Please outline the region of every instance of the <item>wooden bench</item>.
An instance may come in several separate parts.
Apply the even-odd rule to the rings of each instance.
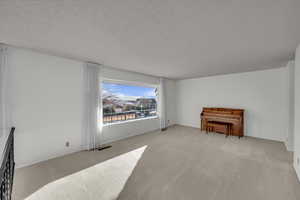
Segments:
[[[225,135],[227,137],[232,134],[232,125],[231,123],[223,122],[209,121],[208,123],[207,121],[206,132],[206,133],[211,132],[218,132],[215,130],[219,130],[221,129],[226,131],[224,133]]]

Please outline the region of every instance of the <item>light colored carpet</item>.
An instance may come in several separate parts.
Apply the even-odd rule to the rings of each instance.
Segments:
[[[81,152],[44,162],[28,167],[16,170],[14,190],[14,199],[19,200],[27,197],[34,199],[44,199],[39,195],[54,192],[68,195],[69,199],[78,199],[77,189],[84,188],[87,195],[93,195],[91,199],[147,200],[196,200],[200,199],[211,200],[294,200],[300,199],[300,186],[292,166],[292,154],[286,151],[283,143],[246,137],[239,139],[235,137],[226,138],[219,134],[205,134],[194,128],[175,126],[164,132],[155,132],[131,138],[114,143],[112,148],[99,152]],[[131,155],[132,152],[140,152],[130,157],[133,162],[127,163],[127,158],[119,160],[118,156]],[[85,177],[84,183],[80,184],[83,173]],[[87,189],[89,184],[97,186]],[[114,185],[114,179],[116,183],[122,183],[118,186]],[[60,199],[53,195],[52,199]],[[111,167],[102,168],[106,165]]]
[[[128,178],[129,178],[137,163],[146,148],[146,146],[140,148],[116,157],[108,160],[104,162],[70,175],[48,184],[37,191],[27,198],[26,200],[91,200],[97,199],[106,200],[112,200],[117,199],[125,184]]]

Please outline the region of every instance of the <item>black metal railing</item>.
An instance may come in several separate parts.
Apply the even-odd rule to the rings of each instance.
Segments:
[[[10,132],[9,136],[5,145],[5,148],[3,152],[3,158],[0,170],[0,200],[11,200],[11,196],[13,185],[14,171],[15,167],[14,156],[14,132],[15,128],[13,127]]]
[[[128,111],[116,113],[103,113],[103,122],[104,124],[116,122],[132,120],[136,119],[145,118],[149,117],[156,116],[156,110],[154,109],[148,109],[146,110],[138,110]]]

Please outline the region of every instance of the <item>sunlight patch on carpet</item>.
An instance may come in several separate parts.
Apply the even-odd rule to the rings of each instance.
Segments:
[[[134,150],[91,167],[73,174],[57,180],[46,185],[25,199],[28,200],[93,200],[97,199],[106,200],[113,200],[117,199],[119,195],[133,171],[139,160],[142,156],[147,146],[142,147]]]

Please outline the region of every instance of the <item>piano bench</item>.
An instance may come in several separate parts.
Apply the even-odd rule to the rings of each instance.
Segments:
[[[219,132],[224,133],[226,137],[229,137],[227,136],[232,135],[232,131],[233,125],[231,123],[223,122],[209,121],[208,123],[207,121],[206,128],[206,133],[211,132]]]

